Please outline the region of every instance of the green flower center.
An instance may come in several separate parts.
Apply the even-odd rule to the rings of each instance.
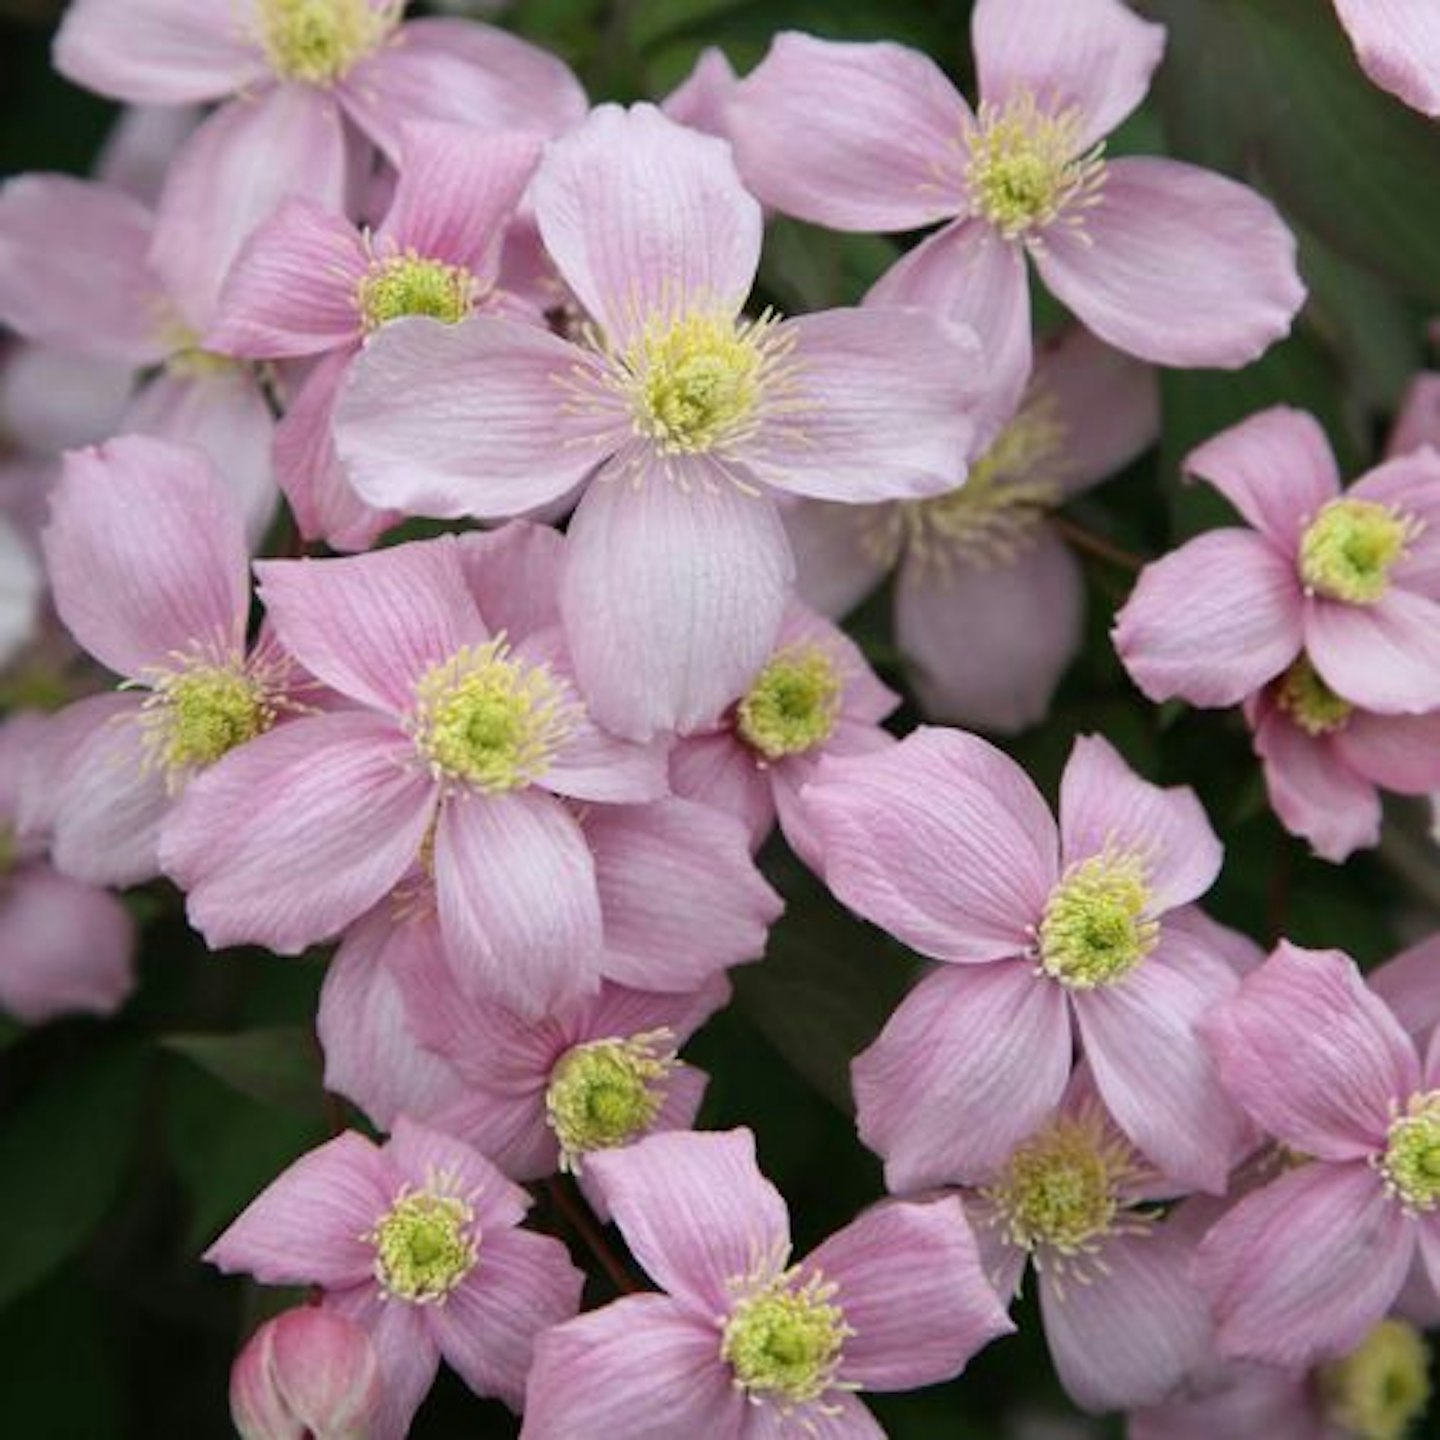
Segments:
[[[278,708],[263,679],[238,659],[221,665],[198,660],[150,676],[151,691],[142,706],[142,738],[148,761],[163,768],[172,787],[177,787],[190,775],[211,766],[234,749],[268,731],[277,720]]]
[[[281,78],[328,86],[343,78],[357,62],[378,48],[399,23],[406,0],[298,0],[259,0],[258,11],[261,44],[273,69]]]
[[[475,281],[467,269],[407,253],[375,261],[359,286],[357,304],[366,331],[372,331],[393,320],[409,316],[424,316],[449,324],[459,323],[472,312],[476,291]]]
[[[1321,1369],[1319,1379],[1328,1419],[1354,1440],[1402,1440],[1428,1406],[1431,1392],[1428,1349],[1418,1330],[1403,1321],[1389,1319],[1379,1323],[1355,1352]]]
[[[1044,973],[1074,989],[1090,989],[1119,981],[1150,954],[1159,939],[1159,924],[1146,916],[1152,898],[1143,861],[1136,855],[1106,851],[1069,868],[1049,897],[1038,934],[1040,961]]]
[[[554,1065],[546,1095],[547,1118],[560,1143],[563,1169],[577,1170],[583,1153],[624,1145],[649,1129],[665,1101],[665,1083],[676,1062],[671,1031],[663,1029],[625,1039],[604,1039],[573,1047]]]
[[[794,1268],[737,1302],[724,1328],[721,1355],[734,1371],[735,1382],[754,1398],[774,1400],[784,1406],[807,1404],[834,1387],[845,1340],[855,1332],[846,1325],[842,1309],[832,1301],[837,1288],[815,1273],[802,1282]]]
[[[737,728],[742,738],[769,761],[804,753],[824,743],[831,736],[840,713],[843,683],[834,660],[820,646],[793,646],[774,655],[737,707]]]
[[[440,1303],[465,1279],[477,1262],[480,1242],[472,1207],[459,1196],[439,1188],[403,1192],[367,1239],[375,1248],[375,1278],[388,1295],[417,1304]]]
[[[1278,682],[1276,701],[1298,727],[1314,737],[1330,734],[1344,729],[1354,709],[1352,704],[1333,692],[1315,670],[1308,658],[1303,655],[1291,665]]]
[[[1344,498],[1327,503],[1305,530],[1300,543],[1300,574],[1307,588],[1325,597],[1357,604],[1373,604],[1382,598],[1388,589],[1391,571],[1419,530],[1416,520],[1402,512],[1374,501]]]
[[[1440,1205],[1440,1090],[1411,1096],[1404,1112],[1392,1120],[1387,1135],[1386,1149],[1380,1164],[1387,1190],[1409,1210],[1429,1212]]]

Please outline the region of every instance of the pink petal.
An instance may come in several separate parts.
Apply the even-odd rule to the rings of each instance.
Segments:
[[[31,174],[11,179],[0,191],[0,320],[25,338],[86,354],[143,365],[160,360],[167,348],[158,334],[162,295],[147,260],[153,222],[146,208],[124,193],[99,184],[58,175]]]
[[[1420,522],[1391,573],[1391,584],[1434,598],[1440,598],[1440,452],[1427,446],[1417,452],[1391,459],[1365,474],[1346,492],[1350,498],[1367,500],[1397,508]]]
[[[1219,1353],[1296,1367],[1353,1350],[1390,1307],[1402,1285],[1415,1250],[1417,1226],[1385,1195],[1379,1175],[1360,1161],[1339,1165],[1317,1162],[1300,1167],[1241,1200],[1204,1239],[1193,1274],[1215,1309]]]
[[[1274,208],[1254,191],[1220,175],[1165,158],[1126,158],[1108,162],[1100,201],[1085,212],[1083,227],[1049,226],[1034,259],[1048,287],[1097,335],[1119,348],[1156,363],[1176,366],[1237,368],[1250,362],[1287,333],[1307,293],[1295,269],[1295,241]]]
[[[979,349],[970,330],[918,309],[878,306],[825,310],[784,322],[776,331],[777,342],[790,346],[785,363],[790,376],[780,414],[762,418],[755,437],[736,448],[734,457],[762,480],[792,494],[857,503],[928,496],[955,488],[975,439],[975,418],[985,384]]]
[[[1071,1069],[1072,1049],[1068,1011],[1061,988],[1035,975],[1031,961],[942,970],[926,977],[899,1006],[876,1041],[854,1060],[852,1072],[861,1140],[885,1159],[887,1187],[898,1194],[944,1183],[977,1183],[992,1178],[1018,1143],[1036,1130],[1059,1101]]]
[[[790,1243],[788,1215],[783,1198],[757,1167],[753,1134],[744,1128],[721,1132],[656,1134],[628,1147],[593,1153],[586,1160],[633,1255],[651,1278],[693,1314],[707,1320],[726,1315],[734,1301],[733,1282],[783,1270]]]
[[[670,755],[671,786],[675,794],[710,808],[726,812],[742,822],[749,834],[751,851],[758,851],[773,830],[777,817],[770,772],[757,764],[757,755],[731,731],[725,730],[713,734],[688,737],[675,744]]]
[[[118,360],[91,356],[34,343],[11,346],[0,374],[0,409],[7,430],[20,450],[55,456],[62,451],[99,443],[117,433],[137,377],[131,364]]]
[[[470,994],[494,1000],[531,1019],[598,989],[602,940],[600,903],[593,860],[580,827],[565,807],[552,798],[534,790],[501,795],[455,795],[442,808],[434,861],[441,927],[456,969]]]
[[[1216,707],[1236,704],[1285,669],[1303,647],[1300,586],[1293,563],[1259,535],[1241,529],[1222,529],[1204,534],[1146,567],[1112,631],[1116,649],[1135,683],[1154,702],[1180,697],[1196,705]]]
[[[1383,1002],[1366,987],[1353,961],[1339,951],[1306,951],[1283,942],[1266,963],[1246,980],[1237,994],[1214,1011],[1203,1029],[1228,1091],[1268,1132],[1297,1151],[1328,1161],[1357,1160],[1383,1151],[1392,1108],[1418,1089],[1421,1072],[1412,1042]],[[1294,1044],[1297,1034],[1306,1037],[1303,1046]]]
[[[1168,1403],[1135,1412],[1128,1419],[1127,1440],[1215,1440],[1216,1436],[1258,1436],[1268,1440],[1330,1440],[1311,1393],[1308,1375],[1237,1363],[1224,1372],[1216,1386],[1192,1396],[1187,1390]]]
[[[752,863],[744,827],[734,817],[684,799],[671,798],[640,807],[600,807],[586,815],[585,832],[593,853],[603,915],[605,947],[603,970],[608,977],[636,988],[667,992],[695,991],[727,967],[760,957],[764,950],[768,927],[779,915],[782,903]]]
[[[1387,459],[1408,454],[1423,447],[1440,445],[1440,373],[1422,372],[1412,378],[1402,398],[1390,432],[1385,452]]]
[[[558,593],[566,545],[565,538],[551,526],[516,519],[493,531],[468,533],[460,537],[460,548],[467,581],[489,628],[518,641],[534,633],[557,626],[561,622]]]
[[[324,1307],[349,1319],[366,1329],[381,1369],[381,1403],[366,1432],[366,1440],[406,1440],[415,1414],[431,1389],[441,1358],[423,1308],[404,1303],[388,1303],[377,1293],[372,1284],[326,1294]]]
[[[580,687],[598,724],[624,738],[647,740],[657,731],[688,731],[706,725],[743,692],[770,655],[794,572],[787,541],[772,501],[732,486],[702,459],[686,458],[664,470],[656,457],[633,481],[609,470],[589,488],[571,522],[560,604]]]
[[[770,1402],[746,1407],[739,1440],[792,1440],[798,1425],[807,1440],[871,1440],[886,1440],[886,1433],[860,1399],[852,1394],[841,1391],[830,1391],[814,1403],[790,1411]]]
[[[1009,735],[1039,723],[1048,712],[1056,686],[1081,646],[1085,600],[1083,578],[1078,562],[1048,526],[1036,528],[1033,541],[1015,560],[981,565],[957,554],[949,563],[909,555],[900,568],[895,597],[895,640],[910,664],[912,682],[924,713],[934,719]]]
[[[1393,586],[1377,603],[1367,606],[1315,599],[1305,607],[1303,643],[1314,666],[1329,687],[1357,705],[1383,713],[1418,713],[1440,708],[1440,602]]]
[[[342,712],[289,722],[238,749],[192,781],[167,823],[162,844],[162,867],[188,894],[188,918],[214,948],[248,941],[290,955],[336,933],[386,895],[416,858],[430,822],[432,781],[410,765],[411,744],[391,723],[365,712]]]
[[[413,1189],[432,1182],[434,1175],[451,1176],[475,1211],[482,1242],[486,1233],[501,1235],[511,1232],[523,1219],[532,1202],[528,1193],[507,1179],[487,1158],[452,1136],[401,1115],[384,1150],[385,1159],[400,1181]]]
[[[1411,946],[1367,975],[1366,982],[1369,988],[1385,1002],[1418,1046],[1432,1034],[1440,1020],[1440,933]]]
[[[1001,959],[1026,953],[1056,875],[1056,830],[1045,803],[1022,770],[1005,755],[976,736],[923,726],[897,745],[876,755],[824,762],[818,779],[804,792],[824,848],[827,884],[842,902],[931,958],[966,963]]]
[[[726,113],[743,179],[761,200],[781,212],[837,229],[907,231],[953,216],[962,209],[957,141],[972,119],[969,108],[939,67],[927,56],[896,43],[836,43],[793,31],[776,36],[765,59],[737,86]]]
[[[523,1440],[567,1440],[584,1435],[624,1437],[628,1440],[672,1440],[677,1433],[713,1440],[738,1440],[746,1406],[721,1358],[719,1329],[662,1295],[639,1295],[622,1298],[540,1336],[526,1394]]]
[[[1185,471],[1212,484],[1237,509],[1246,522],[1268,537],[1283,555],[1297,556],[1301,533],[1322,507],[1340,494],[1340,475],[1328,438],[1312,415],[1287,406],[1275,406],[1234,425],[1192,451],[1182,464]]]
[[[699,55],[689,75],[660,104],[661,111],[671,120],[704,133],[724,137],[728,135],[727,106],[738,82],[735,72],[724,52],[716,46],[707,46]]]
[[[180,147],[199,122],[202,113],[199,105],[161,105],[126,106],[111,126],[94,161],[92,172],[96,177],[149,204],[154,204],[163,185],[165,173]]]
[[[838,1287],[835,1299],[854,1334],[845,1343],[839,1378],[869,1391],[907,1390],[954,1378],[988,1342],[1015,1329],[982,1273],[978,1251],[960,1200],[954,1196],[917,1203],[889,1202],[872,1207],[812,1251],[803,1263],[802,1274],[818,1273]]]
[[[52,521],[45,534],[45,548],[57,610],[77,640],[112,670],[129,678],[143,679],[155,668],[170,668],[178,655],[203,651],[222,659],[242,649],[249,602],[245,539],[236,507],[203,456],[192,449],[127,435],[98,448],[69,453],[52,500]]]
[[[1394,94],[1415,109],[1433,117],[1440,114],[1440,19],[1424,0],[1335,0],[1335,9],[1353,45],[1362,68],[1376,85]]]
[[[812,821],[805,794],[824,756],[854,756],[872,754],[896,744],[894,737],[876,724],[852,721],[842,718],[820,752],[790,757],[769,767],[768,773],[777,818],[787,843],[797,856],[818,875],[823,874],[823,849],[820,835]]]
[[[1141,103],[1165,48],[1165,27],[1143,21],[1118,0],[1072,0],[1059,10],[1042,0],[978,0],[972,18],[972,36],[982,100],[997,107],[1022,96],[1038,100],[1057,113],[1074,107],[1082,120],[1074,141],[1077,154],[1101,140]]]
[[[336,410],[335,444],[352,486],[372,505],[447,518],[471,515],[494,517],[521,513],[567,493],[621,443],[614,428],[625,425],[625,413],[572,409],[566,402],[577,373],[594,373],[598,364],[585,351],[534,326],[481,314],[453,327],[420,317],[395,321],[378,332],[352,369]]]
[[[800,501],[782,506],[781,514],[796,562],[795,590],[798,597],[821,613],[835,617],[846,615],[877,587],[894,561],[893,548],[885,538],[890,513],[884,506],[864,507],[825,502]]]
[[[1440,711],[1418,716],[1379,716],[1362,711],[1353,713],[1347,726],[1334,737],[1336,751],[1361,774],[1374,783],[1401,794],[1423,794],[1440,789]]]
[[[414,684],[427,670],[488,637],[467,586],[456,541],[446,536],[337,560],[263,561],[255,565],[268,615],[284,648],[312,673],[342,693],[376,709],[397,714],[409,711],[415,703]]]

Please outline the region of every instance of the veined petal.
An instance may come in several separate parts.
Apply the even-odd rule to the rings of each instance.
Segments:
[[[1335,0],[1335,9],[1353,45],[1362,69],[1376,85],[1390,92],[1415,109],[1433,117],[1440,116],[1440,18],[1424,0]]]
[[[698,57],[690,73],[660,104],[660,108],[667,117],[687,127],[724,138],[729,134],[726,107],[739,80],[725,52],[716,46],[707,46]]]
[[[1315,598],[1304,607],[1304,646],[1319,675],[1331,689],[1353,703],[1382,714],[1421,713],[1440,708],[1440,601],[1393,587],[1373,605],[1356,605]]]
[[[1393,457],[1363,475],[1346,493],[1349,498],[1376,502],[1406,512],[1418,522],[1390,573],[1391,584],[1433,598],[1440,598],[1440,452],[1428,444],[1409,454]]]
[[[1380,716],[1364,711],[1353,712],[1345,728],[1332,737],[1336,753],[1359,774],[1371,782],[1396,793],[1420,795],[1440,790],[1440,710],[1421,715]]]
[[[872,528],[886,525],[889,512],[882,507],[860,507],[839,503],[798,500],[781,506],[781,517],[789,537],[797,571],[795,585],[797,596],[822,614],[837,618],[848,613],[877,587],[894,562],[893,547],[873,542]]]
[[[491,531],[473,531],[460,537],[460,549],[467,580],[488,627],[494,632],[504,631],[514,642],[561,625],[558,593],[567,541],[560,532],[548,525],[517,519]]]

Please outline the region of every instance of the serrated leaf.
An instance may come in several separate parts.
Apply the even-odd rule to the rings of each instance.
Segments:
[[[182,1034],[165,1037],[161,1046],[190,1060],[238,1092],[264,1104],[284,1109],[310,1120],[323,1114],[323,1084],[321,1055],[313,1033],[300,1026],[277,1026],[226,1034]]]

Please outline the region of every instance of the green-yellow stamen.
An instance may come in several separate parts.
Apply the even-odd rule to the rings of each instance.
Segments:
[[[374,1274],[387,1295],[417,1304],[440,1303],[464,1280],[478,1261],[480,1239],[473,1209],[465,1199],[449,1190],[442,1180],[432,1188],[402,1192],[371,1234],[362,1237],[375,1247]]]
[[[1119,981],[1145,959],[1158,943],[1159,925],[1147,915],[1152,898],[1143,861],[1135,854],[1106,851],[1069,868],[1049,897],[1038,934],[1040,964],[1045,973],[1073,989],[1090,989]]]
[[[375,261],[359,286],[357,304],[365,329],[370,331],[396,319],[409,316],[429,317],[452,325],[471,314],[476,294],[476,284],[469,270],[412,254],[403,254]]]
[[[275,73],[285,79],[329,86],[343,78],[358,61],[379,48],[399,23],[406,0],[383,0],[378,5],[370,0],[258,0],[259,39]]]
[[[1302,655],[1289,668],[1280,679],[1275,695],[1278,704],[1303,731],[1316,737],[1337,732],[1345,728],[1354,709],[1352,704],[1333,692],[1315,670],[1308,658]]]
[[[19,845],[14,825],[0,820],[0,879],[6,877],[14,869],[19,857]]]
[[[145,676],[151,690],[142,707],[143,741],[148,762],[163,769],[172,788],[177,788],[190,775],[211,766],[234,749],[268,731],[277,720],[279,705],[263,677],[238,658],[217,664],[205,658],[186,658],[173,669],[153,672]]]
[[[1392,1120],[1387,1135],[1386,1149],[1380,1164],[1387,1190],[1410,1211],[1430,1212],[1440,1205],[1440,1090],[1412,1095],[1403,1111]]]
[[[1357,604],[1373,604],[1383,597],[1389,586],[1391,572],[1420,528],[1414,518],[1392,507],[1377,502],[1360,499],[1343,498],[1327,503],[1305,530],[1300,543],[1300,573],[1307,588],[1325,597]]]
[[[815,1272],[802,1281],[798,1267],[785,1272],[737,1301],[724,1328],[721,1355],[734,1372],[734,1383],[754,1399],[772,1401],[785,1408],[813,1402],[838,1385],[836,1377],[845,1340],[855,1332],[846,1324],[842,1308],[832,1302],[838,1288]]]
[[[547,1119],[560,1143],[562,1169],[578,1170],[584,1153],[623,1145],[649,1130],[665,1101],[665,1083],[676,1063],[672,1033],[663,1029],[625,1039],[615,1038],[589,1042],[569,1049],[553,1067],[546,1095]]]
[[[1353,1440],[1404,1440],[1414,1423],[1425,1411],[1430,1401],[1429,1354],[1424,1339],[1414,1327],[1400,1320],[1388,1319],[1379,1323],[1355,1352],[1320,1369],[1319,1382],[1328,1420]]]
[[[809,751],[829,739],[840,713],[843,683],[834,659],[819,646],[794,646],[776,653],[738,705],[736,724],[740,735],[757,753],[772,761]]]
[[[458,780],[489,794],[524,788],[542,776],[571,733],[573,709],[565,690],[545,665],[530,665],[513,658],[502,636],[478,647],[467,647],[429,670],[416,685],[415,742],[437,777]]]

